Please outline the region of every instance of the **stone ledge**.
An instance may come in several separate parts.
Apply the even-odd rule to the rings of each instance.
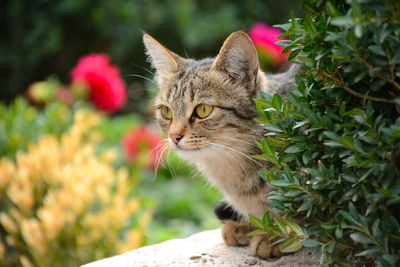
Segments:
[[[140,266],[228,266],[261,266],[266,267],[279,266],[283,267],[306,266],[320,266],[317,259],[314,258],[311,250],[303,249],[295,253],[286,255],[278,259],[270,260],[261,260],[256,257],[254,257],[249,247],[230,247],[224,244],[221,235],[220,229],[216,229],[195,234],[187,238],[170,240],[159,244],[143,247],[123,254],[84,265],[84,267],[108,267],[113,266],[117,267]]]

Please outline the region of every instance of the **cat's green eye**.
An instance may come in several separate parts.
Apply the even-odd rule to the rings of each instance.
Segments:
[[[204,118],[208,117],[213,110],[213,107],[209,105],[205,104],[200,104],[196,106],[195,110],[196,114],[200,119],[204,119]]]
[[[172,113],[171,109],[166,106],[162,106],[161,109],[161,115],[162,115],[164,119],[172,119]]]

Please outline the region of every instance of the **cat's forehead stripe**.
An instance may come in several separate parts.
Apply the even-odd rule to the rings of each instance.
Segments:
[[[190,95],[192,100],[194,96],[193,89],[193,80],[195,75],[192,75],[196,72],[190,68],[189,70],[185,70],[177,74],[177,81],[169,91],[167,95],[167,98],[170,103],[177,101],[182,101],[186,100],[187,96]],[[189,76],[194,76],[192,77]]]

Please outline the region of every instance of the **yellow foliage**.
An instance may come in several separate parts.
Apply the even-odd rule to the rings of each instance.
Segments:
[[[7,234],[0,241],[0,265],[16,263],[25,266],[66,266],[70,257],[75,258],[72,264],[80,264],[116,253],[139,247],[142,241],[144,233],[152,215],[145,211],[143,216],[139,216],[140,200],[128,196],[131,188],[128,171],[123,168],[116,170],[113,166],[117,153],[112,150],[105,151],[102,155],[96,155],[96,145],[101,139],[101,134],[94,129],[102,119],[97,113],[80,110],[75,115],[72,127],[58,139],[52,135],[42,136],[36,144],[30,144],[26,152],[17,152],[15,163],[6,157],[0,158],[0,200],[10,204],[0,209],[0,226]],[[12,247],[18,254],[18,260],[7,258],[7,247]],[[133,225],[132,221],[141,222]],[[133,215],[137,220],[131,220]],[[2,243],[7,242],[7,246]]]

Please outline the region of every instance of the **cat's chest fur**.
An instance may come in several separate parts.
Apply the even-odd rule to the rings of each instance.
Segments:
[[[258,174],[260,167],[258,162],[254,162],[246,157],[232,153],[230,157],[224,157],[220,155],[211,156],[207,155],[202,156],[197,154],[195,157],[186,153],[178,153],[182,157],[195,164],[198,169],[202,172],[210,184],[218,188],[224,195],[227,200],[236,211],[241,215],[244,220],[248,220],[248,213],[258,217],[262,217],[265,211],[269,207],[266,201],[269,190],[265,183]]]

